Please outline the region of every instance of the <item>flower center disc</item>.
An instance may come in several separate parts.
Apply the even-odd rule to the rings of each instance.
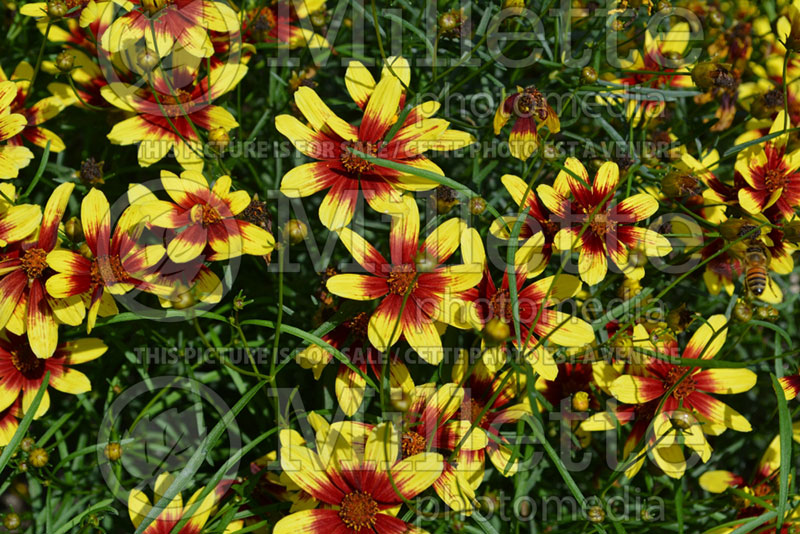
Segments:
[[[405,295],[409,290],[413,290],[418,285],[415,279],[416,273],[414,266],[410,264],[404,264],[392,268],[392,270],[388,277],[389,292],[398,295]]]
[[[350,172],[361,174],[372,170],[374,165],[349,151],[352,149],[373,156],[377,154],[378,146],[375,144],[357,141],[355,142],[348,142],[344,144],[340,157],[340,161],[344,169]]]
[[[476,423],[480,427],[484,427],[488,421],[488,410],[479,420],[479,416],[480,416],[485,407],[480,403],[474,399],[470,399],[467,417],[471,423]]]
[[[112,256],[99,256],[92,264],[91,271],[92,283],[93,287],[100,285],[112,285],[115,283],[120,282],[128,278],[128,274],[123,267],[119,256],[116,255]]]
[[[218,211],[214,207],[205,205],[202,208],[202,212],[201,221],[204,226],[209,226],[221,222],[222,218]]]
[[[771,192],[773,192],[781,188],[785,185],[786,179],[785,173],[779,169],[771,169],[765,172],[764,181],[767,189]]]
[[[517,99],[515,105],[515,111],[518,117],[529,117],[535,113],[541,121],[546,119],[548,114],[543,95],[538,90],[533,87],[528,87]]]
[[[341,503],[341,507],[339,511],[339,516],[348,528],[357,532],[364,528],[371,529],[376,522],[376,517],[379,510],[378,506],[374,499],[368,494],[360,491],[355,491],[344,496]]]
[[[352,335],[355,340],[360,341],[367,339],[368,331],[369,318],[368,314],[364,312],[360,312],[347,323],[352,332]]]
[[[499,290],[490,298],[490,303],[494,317],[502,320],[507,323],[510,323],[513,319],[513,315],[511,303],[510,294],[508,290]]]
[[[670,388],[677,384],[671,395],[678,399],[683,399],[695,391],[695,382],[691,375],[685,377],[678,384],[679,379],[686,373],[686,368],[677,367],[670,370],[665,381],[667,388]]]
[[[45,364],[44,360],[40,359],[27,347],[24,347],[11,352],[11,362],[16,369],[28,379],[32,379],[41,376]]]
[[[44,270],[47,266],[46,260],[47,252],[40,248],[32,248],[25,252],[21,259],[22,268],[27,275],[29,279],[36,279],[41,277]]]
[[[607,213],[598,213],[591,219],[590,226],[591,230],[598,236],[604,236],[616,226],[616,223],[611,219],[609,217]]]
[[[427,444],[426,439],[421,435],[413,431],[403,433],[401,446],[403,458],[407,458],[423,452],[425,451]]]

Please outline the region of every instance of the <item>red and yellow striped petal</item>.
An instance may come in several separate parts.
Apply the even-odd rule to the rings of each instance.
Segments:
[[[783,391],[787,400],[791,400],[797,397],[798,393],[800,393],[800,375],[792,375],[779,378],[780,383]]]
[[[342,228],[337,233],[340,239],[357,263],[367,271],[375,275],[382,276],[388,275],[388,262],[375,248],[360,235],[348,228]]]
[[[399,338],[403,330],[403,325],[400,324],[400,312],[402,305],[403,298],[399,295],[390,294],[386,296],[378,307],[373,313],[368,324],[368,337],[373,346],[382,352],[386,352]]]
[[[733,394],[748,391],[754,387],[758,376],[753,372],[747,369],[731,369],[720,368],[716,369],[707,369],[691,375],[696,387],[699,390],[711,393],[726,394]]]
[[[344,523],[341,519],[337,510],[327,509],[311,509],[297,512],[284,517],[276,523],[273,529],[273,534],[344,534],[349,532]]]
[[[349,273],[335,275],[328,279],[326,285],[330,292],[341,297],[353,300],[372,300],[382,297],[388,293],[388,287],[386,279],[373,276]]]
[[[716,355],[725,343],[728,331],[727,328],[728,319],[723,315],[719,314],[710,317],[706,322],[702,324],[692,336],[687,345],[682,356],[684,358],[696,358],[711,359]]]
[[[367,104],[359,130],[358,138],[363,142],[375,143],[381,140],[396,120],[403,88],[399,80],[393,77],[382,77],[376,86]]]
[[[748,420],[728,405],[706,394],[695,391],[687,399],[696,410],[702,415],[711,421],[722,425],[733,430],[743,432],[750,432],[752,428]]]
[[[641,404],[659,398],[665,391],[664,382],[655,378],[641,376],[623,375],[614,380],[611,385],[610,390],[613,396],[621,402],[631,404]]]
[[[743,479],[739,476],[729,471],[720,470],[706,471],[699,477],[698,482],[703,489],[711,493],[724,493],[728,488],[735,487],[743,484]]]

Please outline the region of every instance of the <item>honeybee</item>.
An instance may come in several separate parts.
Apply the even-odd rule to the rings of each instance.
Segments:
[[[768,273],[768,267],[770,260],[770,253],[767,247],[760,238],[755,238],[749,241],[743,255],[744,264],[746,269],[745,276],[745,287],[754,296],[759,297],[763,294],[771,280]]]

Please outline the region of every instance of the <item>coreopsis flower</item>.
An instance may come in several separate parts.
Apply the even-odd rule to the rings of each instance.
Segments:
[[[147,534],[158,534],[166,532],[173,532],[174,527],[190,513],[192,514],[184,526],[175,533],[180,534],[197,534],[204,531],[211,515],[233,481],[224,480],[205,496],[202,501],[198,502],[205,487],[199,488],[184,505],[181,494],[175,496],[142,533]],[[129,515],[134,527],[138,527],[143,520],[150,514],[153,507],[145,492],[135,489],[130,492],[128,499],[128,507]],[[165,472],[157,477],[154,487],[154,499],[157,503],[160,499],[175,482],[175,476]],[[224,531],[225,534],[235,532],[243,528],[243,521],[232,521]]]
[[[672,425],[671,418],[680,413],[688,413],[691,418],[694,411],[712,424],[738,431],[751,431],[750,422],[733,409],[710,394],[733,394],[747,391],[755,385],[757,375],[748,369],[703,368],[677,365],[656,357],[652,357],[647,361],[643,375],[623,375],[615,379],[610,388],[612,395],[621,402],[628,404],[643,404],[656,400],[660,401],[654,423],[655,440],[660,442],[661,462],[656,458],[657,463],[670,476],[681,477],[685,470],[685,462],[678,443],[678,429]],[[709,318],[692,336],[681,355],[685,359],[712,359],[724,345],[727,335],[727,318],[723,315],[716,315]],[[701,424],[691,422],[685,431],[695,433],[698,440],[702,433]],[[693,444],[688,443],[699,452],[704,462],[710,455],[710,449],[705,443],[699,451]],[[678,345],[674,342],[668,355],[678,355]]]
[[[242,20],[242,40],[247,43],[255,44],[260,43],[275,44],[279,46],[287,46],[292,49],[307,46],[311,48],[330,48],[330,44],[324,37],[304,27],[310,25],[307,21],[310,15],[325,9],[325,0],[281,0],[270,5],[248,10]]]
[[[499,473],[506,477],[514,476],[519,468],[519,458],[513,458],[513,451],[508,440],[500,434],[503,424],[515,424],[522,418],[532,412],[527,398],[519,399],[524,396],[525,376],[516,374],[512,369],[499,374],[494,373],[479,359],[470,370],[468,355],[466,351],[461,351],[452,371],[451,379],[454,383],[461,384],[464,389],[464,399],[461,412],[462,417],[483,430],[488,436],[487,447],[475,450],[460,450],[457,457],[459,466],[463,464],[466,468],[468,480],[473,490],[477,489],[484,477],[486,455]]]
[[[683,451],[674,443],[679,436],[683,443],[699,454],[704,461],[708,460],[711,449],[703,434],[718,434],[725,429],[704,419],[699,415],[685,412],[684,417],[687,421],[685,428],[671,428],[669,416],[660,411],[661,399],[656,398],[642,403],[622,403],[613,398],[607,402],[605,411],[592,414],[579,424],[579,432],[590,432],[614,430],[619,425],[632,424],[623,446],[622,457],[626,476],[631,479],[640,471],[649,452],[652,459],[665,472],[673,476],[681,476],[685,467]],[[673,338],[667,337],[653,341],[654,336],[640,323],[631,328],[630,334],[622,334],[631,341],[624,351],[620,351],[612,362],[601,360],[592,365],[594,382],[600,390],[611,395],[611,387],[621,375],[646,376],[646,364],[654,353],[658,352],[664,355],[677,356]],[[661,432],[651,431],[657,420]],[[608,332],[611,337],[616,330],[616,326]]]
[[[777,477],[780,466],[781,449],[780,444],[780,436],[776,436],[770,443],[760,460],[754,474],[747,480],[740,475],[730,471],[722,470],[705,471],[700,477],[698,481],[701,487],[712,494],[724,493],[730,488],[737,488],[745,494],[755,496],[758,500],[745,498],[733,500],[736,510],[736,518],[742,521],[732,525],[726,522],[726,526],[714,530],[720,534],[727,534],[733,532],[744,523],[767,512],[769,508],[765,508],[764,504],[773,505],[776,497],[779,493],[779,485]],[[797,506],[787,509],[782,528],[778,529],[775,519],[765,521],[759,528],[761,532],[772,534],[790,532],[800,519],[800,510]],[[798,424],[794,423],[793,428],[794,440],[798,441]]]
[[[311,127],[290,115],[281,115],[275,118],[276,128],[293,143],[300,152],[317,161],[301,165],[286,173],[281,182],[281,192],[290,197],[306,197],[324,189],[329,189],[319,209],[320,221],[329,229],[338,230],[351,222],[360,190],[369,205],[379,213],[392,213],[402,206],[402,190],[430,190],[437,186],[436,182],[422,178],[410,172],[393,170],[368,161],[353,151],[442,175],[443,171],[423,154],[428,151],[455,150],[473,143],[475,139],[468,134],[449,130],[449,121],[431,118],[439,105],[421,104],[409,112],[402,125],[391,138],[387,137],[398,119],[399,106],[404,96],[400,80],[394,76],[383,76],[368,96],[361,123],[356,127],[339,118],[319,97],[313,89],[304,86],[295,91],[294,102]]]
[[[50,152],[57,153],[63,151],[65,147],[63,140],[55,133],[41,126],[45,122],[54,117],[63,110],[66,105],[64,99],[71,94],[71,89],[68,85],[59,83],[52,83],[47,86],[52,96],[47,97],[28,107],[28,99],[31,90],[30,82],[33,78],[34,69],[28,62],[23,61],[18,64],[10,77],[0,67],[0,82],[12,80],[18,89],[9,109],[10,113],[23,115],[26,120],[25,127],[17,134],[8,140],[8,144],[14,146],[21,146],[24,139],[37,146],[43,148],[50,142]],[[18,151],[17,158],[22,153]]]
[[[470,513],[475,500],[475,490],[481,481],[474,473],[481,467],[469,460],[472,456],[463,458],[465,462],[461,462],[460,453],[468,451],[479,451],[488,447],[489,440],[479,420],[475,425],[471,420],[473,414],[476,418],[479,413],[463,412],[465,398],[465,391],[459,384],[449,383],[438,388],[434,382],[416,386],[408,411],[404,414],[401,441],[401,449],[403,458],[412,457],[424,451],[440,451],[445,454],[450,454],[455,451],[460,460],[455,463],[445,460],[443,471],[433,484],[434,489],[439,497],[454,511]]]
[[[11,109],[17,97],[17,85],[11,81],[1,81],[0,86],[0,144],[0,179],[16,178],[20,169],[28,165],[34,154],[26,147],[10,145],[4,142],[14,137],[24,130],[27,124],[27,118],[19,113],[13,113]]]
[[[201,77],[198,69],[182,62],[167,72],[158,67],[148,76],[149,84],[145,87],[117,82],[102,87],[101,94],[111,105],[135,115],[116,124],[107,137],[113,144],[124,145],[138,144],[138,161],[141,166],[146,167],[161,160],[172,149],[177,160],[184,169],[203,170],[203,148],[199,130],[209,131],[221,128],[226,132],[238,126],[238,122],[225,108],[211,103],[235,88],[247,72],[247,66],[243,64],[222,62],[213,57],[209,61],[210,69],[206,76]]]
[[[519,246],[515,254],[515,265],[522,266],[526,269],[528,278],[533,278],[542,273],[547,266],[552,256],[554,238],[560,228],[558,224],[552,220],[550,211],[541,203],[532,188],[525,197],[528,188],[526,183],[516,175],[502,175],[501,180],[514,201],[519,206],[523,206],[522,215],[526,218],[519,231]],[[515,217],[509,216],[493,222],[490,231],[495,236],[504,239],[509,239],[516,222]]]
[[[363,401],[366,389],[366,375],[369,368],[379,382],[382,381],[384,365],[389,365],[388,372],[393,396],[397,394],[410,396],[413,392],[414,384],[407,367],[399,358],[389,357],[387,363],[383,362],[383,355],[368,340],[369,313],[361,312],[350,318],[320,338],[341,352],[348,358],[352,366],[339,362],[335,386],[335,391],[340,408],[348,417],[356,413]],[[313,344],[297,354],[296,360],[301,367],[313,370],[314,378],[318,381],[324,368],[334,357],[332,353],[320,346]],[[355,371],[352,367],[358,369],[360,373]]]
[[[76,326],[82,322],[85,314],[84,304],[78,296],[57,299],[49,296],[45,288],[46,280],[52,273],[47,264],[47,255],[56,247],[58,240],[58,228],[75,184],[65,182],[55,189],[47,202],[37,237],[22,242],[12,250],[0,256],[0,327],[5,327],[17,334],[27,334],[32,351],[40,358],[49,358],[54,352],[58,343],[58,324],[63,323]],[[15,315],[22,318],[18,325],[10,319]]]
[[[154,52],[163,58],[171,54],[178,43],[183,50],[196,57],[210,57],[214,51],[208,31],[230,33],[238,31],[240,27],[238,16],[227,2],[212,0],[132,0],[120,6],[125,12],[115,18],[108,29],[99,40],[102,48],[112,53],[122,52],[144,40],[147,49]]]
[[[597,98],[602,102],[618,100],[623,105],[629,120],[633,126],[642,125],[663,114],[667,104],[663,98],[654,99],[645,93],[637,92],[637,89],[679,89],[693,87],[689,66],[681,60],[686,54],[691,34],[689,23],[681,22],[673,26],[665,36],[653,36],[648,29],[645,33],[644,53],[637,49],[632,51],[633,59],[620,59],[620,63],[626,72],[623,76],[610,82],[610,92]],[[672,62],[684,64],[672,66]]]
[[[589,409],[598,410],[599,403],[592,390],[594,378],[594,369],[592,364],[566,362],[558,364],[558,374],[554,380],[548,380],[540,376],[536,383],[536,389],[541,392],[543,397],[556,409],[560,409],[561,401],[567,401],[575,411],[585,411]]]
[[[281,465],[284,471],[297,486],[325,505],[326,507],[296,512],[285,517],[274,526],[273,533],[278,534],[349,532],[370,531],[382,534],[405,532],[422,534],[426,532],[396,517],[396,509],[428,488],[439,478],[443,468],[443,459],[440,454],[421,451],[411,456],[401,455],[401,443],[391,423],[383,423],[370,431],[363,450],[344,440],[338,440],[331,446],[316,452],[303,445],[283,443],[280,451]],[[318,434],[316,447],[321,448]]]
[[[550,349],[542,345],[543,339],[560,346],[581,347],[595,341],[592,327],[583,320],[552,308],[562,301],[572,298],[581,290],[581,282],[575,276],[563,275],[546,277],[526,285],[526,271],[518,266],[515,272],[518,295],[519,336],[524,347],[524,356],[538,374],[548,379],[554,379],[557,373],[557,367]],[[509,272],[505,271],[500,288],[495,285],[491,272],[486,268],[477,287],[465,291],[460,297],[467,305],[468,323],[484,331],[493,324],[499,323],[515,345],[519,349],[509,286]],[[506,351],[504,343],[491,347],[484,342],[483,362],[495,373],[506,361]],[[488,337],[495,337],[491,332]]]
[[[735,169],[746,180],[746,186],[737,191],[740,206],[752,214],[759,214],[771,206],[776,205],[784,217],[790,219],[795,215],[794,208],[800,205],[800,153],[800,149],[787,153],[788,134],[783,134],[769,140],[763,145],[754,145],[741,151],[737,157]],[[780,132],[791,127],[785,112],[779,112],[770,129],[770,133]]]
[[[541,200],[563,225],[554,238],[554,245],[561,250],[579,250],[578,268],[581,279],[589,285],[595,285],[604,279],[608,269],[607,256],[627,277],[638,280],[644,277],[644,267],[631,259],[631,250],[643,250],[648,257],[664,256],[672,250],[669,240],[652,230],[632,225],[653,215],[658,209],[658,201],[652,196],[645,193],[634,194],[617,203],[613,202],[619,179],[619,169],[616,163],[606,162],[598,169],[591,187],[587,187],[588,173],[582,164],[575,158],[568,158],[565,163],[566,170],[562,170],[556,178],[554,187],[543,184],[536,189]],[[571,173],[577,175],[581,180],[576,179]]]
[[[145,246],[138,243],[143,224],[138,212],[130,208],[123,212],[112,231],[110,206],[103,192],[93,188],[83,199],[81,207],[81,223],[86,242],[85,255],[68,250],[55,249],[47,254],[47,265],[57,273],[47,279],[46,288],[49,295],[58,300],[80,295],[87,309],[87,334],[94,326],[98,315],[104,316],[115,315],[118,311],[112,295],[123,295],[134,288],[166,296],[173,290],[139,278],[162,259],[165,253],[163,246],[155,244]]]
[[[560,122],[556,113],[547,102],[544,96],[539,90],[532,86],[524,88],[518,86],[517,91],[504,99],[498,108],[494,116],[493,125],[495,135],[498,135],[510,118],[515,117],[509,139],[509,149],[512,156],[518,159],[525,160],[535,151],[539,143],[539,129],[545,125],[552,135],[560,131]]]
[[[98,358],[106,352],[107,347],[100,339],[88,338],[65,342],[58,345],[53,355],[47,359],[41,359],[33,351],[25,338],[7,332],[4,338],[0,337],[0,410],[10,407],[19,396],[22,401],[21,408],[24,413],[29,409],[45,377],[46,373],[50,372],[48,386],[65,393],[79,394],[91,391],[91,383],[83,373],[71,367]],[[50,405],[49,393],[46,389],[35,415],[37,418],[46,413]]]
[[[4,447],[8,445],[15,434],[19,426],[18,419],[22,417],[21,402],[18,397],[10,406],[0,411],[0,447]]]
[[[36,230],[42,218],[41,208],[37,205],[23,204],[15,204],[17,196],[13,184],[5,183],[0,185],[0,247],[4,247],[11,243],[21,242]]]
[[[474,251],[482,247],[480,237],[474,229],[467,229],[464,221],[457,218],[449,219],[434,229],[420,246],[419,241],[420,220],[416,204],[410,197],[405,197],[406,212],[392,218],[390,237],[390,262],[361,236],[348,228],[339,229],[338,235],[353,257],[369,274],[344,273],[333,276],[327,280],[327,288],[331,293],[346,298],[363,301],[380,299],[380,303],[369,319],[368,338],[371,344],[384,353],[403,335],[413,349],[426,361],[437,365],[443,359],[443,350],[437,322],[459,326],[457,315],[462,310],[454,298],[461,293],[477,284],[481,276],[482,257],[476,261]],[[460,246],[464,262],[460,265],[443,265]]]
[[[132,204],[150,216],[149,225],[175,231],[176,235],[169,238],[166,250],[168,258],[175,263],[185,263],[197,259],[207,248],[211,250],[204,257],[211,261],[223,260],[238,257],[243,254],[264,255],[271,253],[275,243],[271,233],[255,224],[235,217],[250,205],[250,195],[244,190],[231,191],[232,179],[228,176],[221,176],[210,186],[203,174],[197,171],[185,170],[180,176],[162,169],[161,180],[165,190],[173,202],[161,201],[143,188],[131,189]]]

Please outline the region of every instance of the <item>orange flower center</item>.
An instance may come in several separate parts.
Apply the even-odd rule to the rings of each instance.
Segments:
[[[780,169],[770,169],[766,171],[764,176],[764,180],[767,190],[773,192],[785,186],[786,180],[786,176],[784,172]]]
[[[413,265],[409,264],[403,264],[398,266],[394,266],[389,274],[387,282],[388,282],[390,293],[398,295],[404,295],[409,291],[415,289],[417,285],[416,276],[416,271]]]
[[[369,315],[365,312],[360,312],[352,319],[348,323],[349,328],[352,330],[352,334],[355,339],[360,341],[366,339],[368,331]]]
[[[202,208],[201,223],[202,221],[203,226],[208,226],[219,223],[223,220],[217,209],[211,206],[205,205]]]
[[[339,516],[348,528],[357,532],[363,529],[370,529],[375,525],[379,510],[378,506],[374,499],[368,494],[360,491],[355,491],[344,496],[341,503],[341,507],[339,511]]]
[[[498,291],[490,298],[490,304],[493,314],[492,318],[497,318],[502,320],[507,323],[513,321],[513,313],[511,304],[510,293],[506,288]]]
[[[22,269],[27,275],[29,279],[37,279],[41,277],[47,265],[46,260],[47,252],[39,247],[27,250],[22,257],[21,260]]]
[[[265,8],[257,16],[252,25],[253,30],[258,33],[268,33],[277,23],[275,15],[271,9]]]
[[[378,148],[378,144],[357,141],[344,143],[340,157],[340,161],[344,169],[349,172],[361,174],[370,171],[374,166],[373,164],[352,153],[350,149],[356,150],[363,153],[373,156],[377,154]]]
[[[35,378],[41,375],[45,365],[44,360],[40,359],[26,346],[11,352],[11,362],[16,369],[28,379]]]
[[[423,436],[413,431],[403,433],[401,446],[403,458],[407,458],[423,452],[426,450],[427,442]]]
[[[545,120],[548,115],[544,97],[535,87],[528,87],[520,94],[515,103],[514,110],[519,117],[530,117],[533,113],[537,114],[540,120]]]
[[[691,375],[686,376],[683,380],[679,380],[685,374],[687,369],[683,367],[673,367],[669,371],[665,380],[665,384],[667,388],[671,388],[677,384],[672,394],[676,399],[681,400],[685,398],[695,391],[696,385],[694,380]]]
[[[590,224],[591,231],[599,236],[603,236],[616,227],[616,222],[609,217],[607,213],[598,213],[592,217]]]
[[[485,427],[488,422],[488,411],[481,416],[485,406],[474,399],[470,399],[469,403],[469,407],[464,410],[469,412],[465,414],[466,418],[472,423],[475,423],[479,427]]]
[[[92,287],[110,285],[123,281],[129,277],[127,272],[122,265],[121,259],[117,255],[109,256],[108,255],[99,257],[93,261],[91,268]]]

